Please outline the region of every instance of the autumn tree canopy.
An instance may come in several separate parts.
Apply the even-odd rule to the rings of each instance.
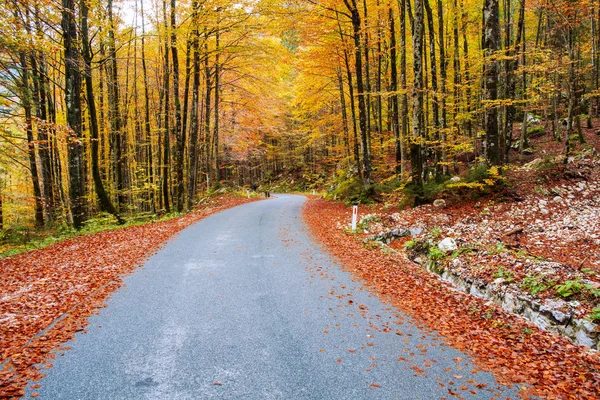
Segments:
[[[181,212],[191,209],[200,195],[222,186],[269,185],[283,178],[302,180],[304,187],[326,187],[342,178],[355,180],[365,190],[392,180],[411,188],[417,202],[424,200],[426,183],[443,181],[473,165],[499,166],[517,160],[529,151],[528,128],[540,123],[564,144],[564,156],[573,150],[573,140],[583,140],[580,126],[598,116],[600,8],[597,1],[551,0],[402,0],[394,1],[318,0],[266,1],[126,0],[7,0],[0,7],[0,188],[7,225],[33,216],[36,226],[70,224],[79,227],[98,211],[108,212],[121,221],[138,212]]]

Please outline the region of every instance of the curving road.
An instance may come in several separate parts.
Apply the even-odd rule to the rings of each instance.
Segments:
[[[279,195],[269,200],[247,204],[216,214],[185,229],[135,273],[124,280],[127,285],[114,294],[99,315],[92,316],[88,334],[79,334],[63,357],[58,357],[36,391],[44,399],[438,399],[455,393],[465,398],[515,397],[513,391],[498,385],[491,374],[475,371],[467,356],[443,344],[443,340],[434,333],[419,330],[410,319],[371,295],[345,272],[309,237],[301,217],[301,207],[306,198],[292,195]]]

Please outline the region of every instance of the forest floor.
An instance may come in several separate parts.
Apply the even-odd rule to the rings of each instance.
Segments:
[[[460,199],[453,195],[441,195],[445,203],[401,210],[387,203],[359,206],[359,222],[357,232],[352,232],[350,225],[352,208],[341,203],[312,198],[306,207],[305,216],[314,233],[345,266],[378,294],[431,329],[439,331],[453,345],[473,355],[483,369],[491,370],[504,382],[525,382],[523,397],[533,394],[547,398],[600,398],[600,357],[598,352],[576,344],[564,336],[540,329],[532,323],[507,311],[487,300],[461,292],[409,258],[419,243],[428,242],[433,245],[424,256],[437,258],[438,267],[450,269],[455,274],[498,286],[503,291],[511,290],[540,302],[550,302],[567,315],[588,320],[600,317],[600,282],[600,158],[597,153],[600,148],[600,137],[595,130],[585,130],[587,144],[579,147],[567,164],[549,162],[553,155],[560,154],[560,144],[553,141],[550,136],[536,139],[534,143],[535,153],[508,170],[501,185],[490,194],[473,200]],[[412,230],[416,235],[394,238],[387,244],[375,238],[383,232]],[[446,238],[453,238],[458,247],[450,254],[439,253],[437,243]],[[449,387],[449,395],[457,394]]]
[[[67,349],[59,347],[72,338],[76,332],[85,330],[88,315],[97,313],[111,293],[121,286],[123,277],[132,272],[154,253],[172,236],[189,225],[214,213],[254,200],[230,195],[223,195],[211,198],[194,211],[183,216],[165,221],[100,232],[94,234],[75,237],[47,247],[0,260],[0,398],[21,397],[28,380],[38,380],[43,376],[41,362],[49,369],[51,360]]]

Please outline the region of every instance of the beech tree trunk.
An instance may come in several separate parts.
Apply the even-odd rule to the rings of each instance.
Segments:
[[[41,197],[41,192],[35,150],[35,144],[33,134],[33,122],[31,98],[32,92],[30,85],[29,70],[27,63],[27,57],[25,51],[20,51],[21,75],[21,102],[25,115],[25,129],[27,138],[28,148],[29,169],[31,173],[34,198],[34,202],[35,224],[37,228],[44,226],[43,207]]]
[[[163,123],[162,170],[162,196],[164,208],[167,213],[171,211],[169,197],[169,167],[170,155],[169,122],[169,99],[170,95],[169,84],[169,77],[170,73],[169,66],[169,40],[165,38],[164,45],[163,87],[164,99]],[[165,31],[165,36],[168,31],[167,22],[166,0],[162,0],[163,16],[163,27]]]
[[[484,53],[486,60],[484,74],[484,99],[488,101],[485,113],[486,151],[486,159],[493,165],[501,165],[502,159],[499,144],[498,109],[494,103],[498,98],[497,88],[498,86],[498,72],[499,74],[498,62],[494,58],[496,53],[500,48],[500,38],[499,7],[498,0],[484,0],[483,16],[484,20],[483,45]]]
[[[63,0],[62,27],[64,50],[64,58],[66,121],[70,131],[67,141],[68,160],[69,194],[70,207],[73,226],[77,229],[82,228],[86,219],[85,198],[84,200],[85,188],[84,150],[83,146],[81,88],[81,73],[80,69],[81,61],[78,46],[79,40],[78,36],[74,0]]]
[[[46,58],[40,50],[39,52],[32,52],[30,56],[34,86],[34,102],[36,106],[36,116],[38,120],[37,133],[37,144],[39,161],[40,181],[44,214],[44,221],[46,225],[52,224],[55,220],[55,203],[54,198],[52,168],[50,157],[50,146],[49,137],[50,125],[48,119],[48,95],[49,89],[47,75],[47,67]],[[40,21],[39,10],[38,4],[34,4],[34,17],[36,32],[38,39],[43,38],[43,33]]]
[[[402,159],[401,154],[402,142],[402,138],[400,134],[399,117],[398,92],[398,83],[397,60],[395,22],[392,8],[388,8],[388,13],[390,36],[390,93],[390,104],[391,114],[390,118],[391,122],[391,129],[393,133],[395,142],[395,157],[396,163],[395,170],[397,174],[401,172],[401,165]]]
[[[361,28],[361,18],[357,7],[356,0],[350,0],[351,4],[344,0],[347,7],[351,14],[351,18],[353,30],[353,34],[355,55],[355,64],[356,82],[358,102],[361,151],[362,157],[361,164],[363,183],[366,186],[372,184],[371,171],[371,165],[368,145],[367,118],[367,114],[365,92],[365,87],[363,78],[362,51]]]
[[[115,180],[117,191],[118,206],[119,212],[123,212],[126,207],[126,195],[125,176],[127,173],[127,161],[126,157],[123,153],[126,148],[126,135],[123,129],[123,124],[120,107],[120,98],[118,82],[118,75],[113,12],[113,0],[108,0],[108,17],[109,21],[108,42],[108,51],[109,61],[107,65],[108,71],[108,87],[109,115],[115,165]]]
[[[340,65],[336,70],[337,77],[340,97],[340,105],[342,116],[342,124],[344,135],[344,146],[346,150],[346,157],[350,157],[349,133],[349,129],[347,117],[346,103],[345,96],[343,80],[342,74]]]
[[[140,0],[140,10],[142,23],[141,50],[141,57],[144,87],[144,143],[146,151],[146,179],[148,180],[149,186],[147,191],[152,211],[156,213],[155,188],[154,190],[155,181],[154,177],[155,173],[153,168],[154,164],[154,154],[152,148],[152,141],[150,119],[150,108],[149,85],[145,47],[145,21],[143,0]]]
[[[88,8],[86,0],[81,0],[80,4],[81,16],[81,36],[84,64],[85,83],[90,130],[91,162],[92,176],[100,210],[107,212],[115,216],[119,224],[123,224],[125,222],[121,217],[111,201],[104,187],[101,177],[99,165],[99,133],[97,115],[93,87],[92,64],[92,56],[90,48],[88,28]]]
[[[433,93],[432,98],[433,128],[434,128],[433,137],[435,144],[435,159],[434,161],[436,173],[438,175],[443,171],[438,171],[438,164],[441,160],[442,156],[441,151],[439,107],[437,64],[435,41],[435,32],[433,15],[429,0],[424,0],[424,5],[427,17],[429,38],[429,47],[431,71],[431,88]]]
[[[412,136],[410,140],[411,168],[412,183],[415,194],[415,204],[417,205],[422,203],[424,199],[423,184],[423,167],[422,142],[425,136],[424,115],[423,92],[423,81],[424,77],[423,68],[424,19],[424,0],[415,0],[414,6],[415,6],[413,37],[413,66],[414,74],[413,107]]]
[[[191,113],[190,118],[190,128],[189,161],[188,195],[187,202],[187,209],[192,210],[197,188],[198,156],[198,138],[200,119],[199,121],[200,93],[200,51],[199,42],[198,13],[199,5],[198,0],[193,0],[193,18],[192,45],[193,57],[192,68],[193,72]]]
[[[171,27],[170,44],[172,56],[173,72],[173,98],[175,109],[175,120],[174,131],[176,139],[176,156],[175,160],[176,186],[176,210],[180,212],[184,211],[184,154],[186,138],[186,132],[182,131],[182,118],[180,97],[179,90],[179,65],[177,45],[176,6],[176,0],[171,0],[170,7],[170,23]]]
[[[342,43],[344,60],[348,84],[350,103],[351,116],[353,125],[353,151],[354,159],[359,174],[362,178],[362,171],[360,163],[359,141],[358,136],[358,131],[356,115],[355,99],[354,92],[352,72],[350,66],[349,56],[344,35],[339,18],[339,14],[336,14],[338,25],[338,30]]]
[[[220,42],[219,22],[217,22],[217,27],[215,39],[215,84],[214,107],[214,116],[212,149],[213,157],[212,155],[213,167],[213,186],[216,187],[219,185],[220,176],[219,165],[219,118],[220,84],[220,66],[219,62]]]
[[[407,0],[401,0],[400,5],[400,81],[402,93],[401,96],[401,113],[402,115],[400,128],[400,153],[396,152],[397,163],[399,157],[400,168],[400,172],[403,178],[406,172],[405,164],[406,156],[406,150],[405,141],[407,140],[409,131],[409,116],[408,97],[407,74],[406,40],[406,6]]]
[[[447,112],[446,99],[447,93],[446,89],[447,77],[447,61],[446,57],[444,36],[445,34],[444,28],[443,7],[442,0],[438,0],[437,4],[438,16],[438,27],[440,47],[440,74],[441,116],[440,123],[441,133],[440,137],[442,142],[442,162],[447,162],[446,140],[447,136],[446,132],[447,130]],[[442,174],[447,174],[447,165],[444,165],[442,169]]]
[[[205,98],[204,134],[205,152],[205,162],[206,184],[206,190],[208,190],[210,185],[210,168],[212,148],[210,139],[211,133],[211,99],[212,86],[211,73],[208,50],[207,46],[208,36],[207,32],[205,30],[205,53],[206,53],[204,61],[205,79],[205,85],[206,89]]]

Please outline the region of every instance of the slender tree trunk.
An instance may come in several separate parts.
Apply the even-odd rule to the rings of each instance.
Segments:
[[[343,80],[342,74],[340,65],[336,70],[338,82],[340,97],[340,105],[342,116],[342,123],[344,135],[344,144],[346,152],[346,157],[350,157],[349,133],[349,129],[347,117],[346,103],[345,96]]]
[[[361,141],[362,165],[362,175],[364,186],[372,184],[371,171],[371,164],[368,146],[367,117],[365,90],[362,72],[363,70],[362,61],[361,18],[356,4],[356,0],[350,0],[351,4],[344,0],[345,3],[351,13],[352,19],[353,33],[355,56],[355,61],[356,81],[358,102],[359,114],[359,121]]]
[[[173,98],[175,109],[175,122],[174,129],[176,140],[176,160],[175,164],[176,176],[176,210],[181,213],[184,209],[184,197],[185,193],[184,174],[184,154],[186,138],[186,132],[182,131],[182,117],[179,87],[179,63],[177,45],[176,7],[176,0],[171,0],[170,5],[170,23],[171,27],[170,44],[172,56],[173,72]]]
[[[596,62],[597,46],[597,36],[596,32],[597,28],[596,23],[596,5],[595,0],[592,4],[592,9],[590,19],[590,26],[591,48],[591,58],[592,80],[590,87],[590,92],[593,87],[595,82],[597,90],[597,73],[598,67]],[[593,107],[595,99],[590,98],[588,105],[588,113],[586,122],[586,126],[589,130],[593,128],[592,121]]]
[[[155,174],[153,166],[154,164],[150,119],[150,106],[149,83],[145,47],[145,20],[143,0],[140,0],[140,10],[142,23],[141,50],[141,57],[144,87],[144,143],[146,151],[146,157],[147,161],[146,168],[146,178],[149,184],[148,195],[153,212],[156,212],[155,190],[154,188],[155,182],[154,178]]]
[[[198,136],[200,120],[199,121],[200,83],[200,52],[199,41],[198,18],[199,5],[198,0],[193,0],[193,13],[192,18],[193,28],[192,33],[193,69],[192,98],[190,121],[190,142],[188,156],[189,154],[189,169],[188,190],[187,209],[192,210],[197,188],[198,158]]]
[[[565,165],[573,149],[572,144],[571,137],[573,133],[573,124],[575,116],[576,101],[575,86],[576,82],[575,63],[575,29],[569,25],[564,29],[567,29],[568,50],[569,62],[568,72],[569,76],[568,81],[568,106],[567,125],[565,141]]]
[[[467,132],[468,137],[473,137],[473,123],[471,118],[472,108],[472,103],[470,71],[469,52],[468,42],[467,37],[467,25],[468,17],[465,10],[463,14],[462,32],[463,40],[463,57],[465,61],[464,70],[464,81],[463,83],[465,87],[465,98],[470,100],[466,102],[466,113],[468,118],[465,124]]]
[[[48,83],[46,59],[42,51],[30,54],[31,61],[33,80],[36,87],[35,92],[36,116],[39,122],[37,129],[37,136],[39,164],[41,182],[40,183],[43,203],[44,217],[46,225],[52,224],[55,220],[55,206],[52,179],[52,169],[49,150],[50,146],[49,137],[50,125],[48,119],[48,94],[49,88]],[[37,3],[34,6],[34,18],[37,38],[41,39],[44,35],[41,25],[39,13],[39,7]]]
[[[437,63],[435,45],[435,23],[431,7],[428,0],[424,0],[424,5],[427,17],[428,24],[429,38],[430,63],[431,65],[431,88],[433,93],[432,100],[432,107],[434,131],[433,137],[435,142],[435,165],[436,175],[442,174],[442,170],[438,170],[438,163],[442,160],[441,143],[440,128],[439,105],[438,83],[437,68]]]
[[[366,94],[365,98],[366,106],[366,130],[367,134],[366,139],[367,152],[369,160],[371,160],[371,123],[372,113],[371,90],[372,92],[371,83],[370,71],[369,48],[370,44],[369,35],[369,23],[367,5],[366,0],[363,0],[363,11],[364,9],[363,28],[364,34],[363,34],[365,65],[364,64],[365,78],[365,86]]]
[[[169,133],[169,79],[170,72],[169,67],[169,41],[165,36],[164,47],[164,56],[163,87],[164,99],[163,130],[163,137],[162,184],[162,197],[166,213],[170,212],[169,189],[170,144]],[[166,36],[168,31],[167,22],[166,0],[163,0],[162,4],[164,21],[163,26]]]
[[[90,130],[91,162],[92,176],[100,210],[114,215],[120,225],[125,222],[120,216],[116,209],[113,205],[105,189],[101,178],[99,164],[99,133],[94,92],[93,93],[92,58],[90,47],[88,28],[88,8],[86,0],[81,0],[80,4],[81,18],[81,37],[83,50],[84,68],[85,83]]]
[[[507,50],[507,69],[506,73],[507,97],[509,99],[514,99],[516,95],[515,73],[518,65],[517,58],[519,56],[523,30],[524,28],[525,0],[521,0],[519,10],[519,18],[517,28],[514,51]],[[512,137],[514,122],[514,117],[516,109],[513,104],[508,104],[506,112],[506,127],[505,162],[509,162],[509,155],[512,143]],[[508,35],[505,38],[505,48],[510,49],[510,39]]]
[[[523,39],[522,45],[521,58],[521,64],[523,67],[522,76],[523,108],[523,118],[521,128],[521,133],[519,145],[519,158],[522,159],[523,155],[523,151],[528,145],[528,139],[527,134],[528,128],[527,109],[525,105],[527,100],[527,73],[525,68],[526,64],[526,42],[524,38],[525,33],[524,18],[524,3],[521,6],[521,13],[523,13],[523,24],[519,23],[519,27],[521,30],[520,34]]]
[[[63,0],[62,23],[63,42],[64,46],[66,123],[71,131],[67,140],[69,183],[69,195],[71,214],[74,228],[78,229],[82,228],[86,218],[85,201],[84,195],[85,187],[84,156],[81,107],[81,78],[79,49],[77,47],[78,40],[75,5],[73,0]]]
[[[210,180],[211,176],[210,172],[211,166],[211,157],[212,149],[210,136],[211,136],[211,95],[212,90],[211,69],[209,65],[208,41],[208,35],[205,30],[205,57],[204,61],[206,93],[205,94],[205,106],[204,129],[205,156],[206,186],[206,190],[208,190],[210,186]]]
[[[405,165],[406,155],[406,151],[405,140],[407,140],[409,131],[409,116],[408,97],[407,74],[406,40],[406,8],[407,0],[401,0],[400,3],[400,59],[400,80],[402,93],[401,98],[401,112],[402,116],[401,120],[400,139],[400,172],[403,177],[406,173]]]
[[[126,135],[123,129],[123,124],[120,107],[120,98],[118,82],[118,73],[115,38],[115,27],[113,13],[113,0],[108,0],[108,17],[109,21],[108,44],[108,51],[109,61],[107,65],[108,71],[108,76],[109,116],[111,128],[111,135],[113,139],[113,150],[115,165],[115,180],[117,189],[118,209],[122,214],[126,207],[126,195],[125,176],[128,167],[126,157],[123,153],[127,147],[125,139]]]
[[[489,102],[486,106],[485,116],[486,146],[486,156],[489,162],[493,165],[497,165],[501,164],[501,155],[499,147],[498,110],[494,103],[498,98],[497,92],[498,80],[498,61],[494,60],[495,53],[500,49],[500,38],[499,7],[498,0],[484,0],[484,6],[483,10],[484,22],[483,48],[485,53],[486,60],[485,64],[484,79],[485,84],[484,99]]]
[[[388,10],[390,37],[390,93],[391,91],[390,99],[391,117],[390,115],[391,126],[395,141],[395,155],[396,163],[395,170],[396,174],[401,173],[402,156],[401,152],[402,146],[402,138],[400,134],[399,119],[398,92],[398,83],[396,37],[394,16],[392,6]]]
[[[447,150],[446,152],[447,112],[446,99],[447,93],[446,89],[447,79],[447,62],[445,50],[445,44],[444,37],[445,33],[444,29],[443,8],[442,0],[438,0],[437,4],[438,16],[438,34],[440,45],[440,85],[441,107],[441,117],[440,122],[441,134],[440,136],[442,148],[442,154],[441,158],[443,163],[442,174],[447,174]]]
[[[220,88],[220,32],[218,26],[219,22],[218,20],[215,36],[215,84],[214,107],[213,141],[213,172],[214,176],[213,181],[213,186],[216,187],[219,185],[220,176],[219,165],[219,122]]]
[[[192,77],[193,59],[192,49],[193,45],[193,39],[190,33],[186,41],[186,54],[184,91],[182,113],[182,124],[181,131],[185,132],[184,153],[183,168],[184,166],[184,177],[186,172],[189,173],[187,162],[188,162],[187,154],[185,146],[188,146],[187,151],[189,151],[188,140],[187,136],[189,119],[189,103],[190,81]]]
[[[453,43],[454,47],[453,62],[454,90],[453,122],[453,130],[454,135],[459,136],[460,134],[460,128],[458,120],[458,115],[460,111],[460,104],[461,100],[460,91],[460,87],[461,81],[460,77],[461,71],[459,47],[459,16],[460,11],[457,0],[454,0],[454,10],[452,32],[453,30]]]
[[[52,186],[57,189],[54,192],[54,201],[55,207],[60,206],[62,209],[67,203],[67,199],[64,188],[62,177],[62,167],[61,163],[60,150],[58,146],[58,141],[56,133],[56,104],[55,99],[57,98],[56,91],[56,83],[55,80],[52,84],[52,90],[48,89],[47,98],[48,96],[48,117],[50,125],[49,134],[50,144],[49,153],[51,161],[51,166]],[[57,57],[58,55],[53,56]]]
[[[377,93],[376,98],[376,106],[377,110],[376,114],[377,118],[377,132],[380,142],[380,146],[383,157],[384,155],[383,151],[384,137],[383,132],[382,99],[382,87],[383,65],[383,52],[382,48],[383,32],[381,27],[382,23],[380,22],[378,25],[377,36],[377,72],[376,89]],[[379,19],[385,18],[380,16]],[[394,59],[394,64],[396,61]]]
[[[415,8],[413,36],[413,66],[414,74],[413,107],[412,136],[410,142],[411,164],[411,172],[413,188],[416,195],[415,202],[418,206],[424,199],[423,184],[423,165],[422,142],[425,136],[423,94],[423,78],[424,80],[423,65],[424,23],[424,0],[415,0]]]
[[[21,86],[21,102],[25,115],[25,127],[28,146],[28,154],[29,164],[32,180],[34,199],[35,224],[38,228],[43,227],[44,223],[43,208],[39,178],[35,150],[35,144],[33,134],[33,125],[32,106],[31,102],[32,92],[30,85],[29,70],[27,63],[27,57],[25,51],[20,51],[21,77],[22,81]]]
[[[339,32],[342,43],[344,59],[347,76],[349,92],[351,114],[353,125],[353,139],[354,137],[353,150],[354,159],[359,174],[362,178],[362,170],[360,164],[360,157],[359,146],[358,131],[356,113],[354,90],[352,74],[349,57],[344,34],[339,19],[339,15],[336,15],[337,19]]]

